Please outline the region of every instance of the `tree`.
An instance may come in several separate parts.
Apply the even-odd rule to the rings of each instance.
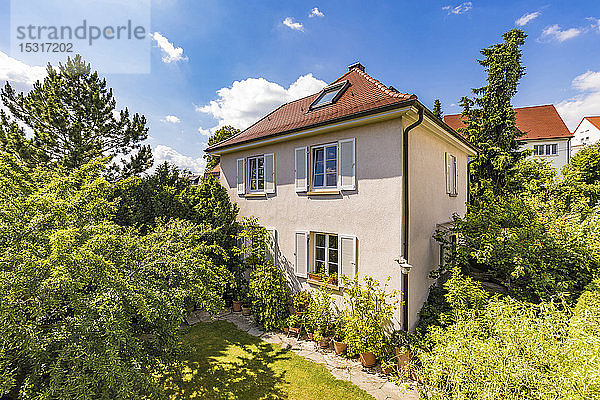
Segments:
[[[0,110],[0,150],[13,155],[29,166],[50,164],[63,166],[68,170],[73,170],[99,157],[107,157],[115,162],[108,168],[112,175],[131,176],[137,175],[149,168],[153,162],[150,147],[141,143],[147,138],[146,118],[136,113],[132,117],[126,107],[117,114],[116,105],[112,89],[108,88],[105,79],[101,79],[97,72],[92,72],[90,64],[85,63],[78,54],[73,59],[69,58],[65,64],[59,63],[57,70],[48,64],[47,75],[42,82],[36,82],[29,93],[17,93],[8,81],[0,93],[1,100],[10,113]],[[34,137],[30,138],[25,135],[26,130],[32,131]],[[116,159],[120,159],[119,166]]]
[[[433,113],[435,116],[441,119],[443,115],[443,112],[441,107],[441,103],[439,99],[436,99],[434,102]]]
[[[472,188],[474,197],[483,191],[485,185],[491,185],[495,193],[500,193],[509,190],[513,182],[517,162],[525,155],[517,152],[518,146],[517,139],[522,133],[518,131],[515,122],[515,113],[511,103],[512,97],[516,94],[518,82],[525,73],[525,68],[521,62],[522,52],[520,47],[524,45],[526,36],[522,30],[514,29],[503,34],[503,42],[480,51],[484,58],[478,61],[487,73],[487,85],[473,90],[474,100],[466,97],[461,98],[462,113],[466,127],[462,128],[471,142],[480,149],[479,158],[472,164],[471,173]]]
[[[239,133],[240,130],[230,125],[226,125],[215,131],[215,133],[209,138],[208,143],[209,146],[219,143]],[[212,170],[219,162],[219,158],[220,157],[208,154],[205,154],[204,157],[207,162],[206,169],[208,171]]]
[[[5,154],[0,160],[0,336],[0,397],[10,399],[106,399],[161,398],[152,371],[173,360],[179,350],[178,328],[193,303],[213,313],[223,306],[222,295],[230,274],[224,266],[212,261],[212,254],[218,250],[216,244],[207,244],[217,229],[175,219],[167,223],[159,223],[143,237],[133,229],[116,225],[112,221],[118,199],[114,199],[115,185],[101,178],[102,164],[97,161],[67,173],[63,170],[30,169]]]

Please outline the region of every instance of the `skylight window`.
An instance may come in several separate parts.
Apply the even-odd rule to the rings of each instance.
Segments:
[[[322,107],[335,103],[343,93],[349,85],[349,81],[342,81],[344,82],[337,83],[324,88],[322,92],[312,104],[311,103],[310,110]]]

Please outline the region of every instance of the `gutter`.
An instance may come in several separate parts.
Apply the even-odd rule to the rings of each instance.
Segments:
[[[409,161],[408,163],[409,148],[408,144],[409,132],[417,126],[421,124],[423,120],[424,108],[419,102],[419,106],[418,111],[418,117],[417,121],[406,128],[403,132],[403,151],[402,155],[403,165],[402,171],[403,175],[403,198],[404,202],[403,207],[403,260],[405,264],[409,264],[409,189]],[[407,269],[402,271],[403,301],[403,329],[408,332],[409,329],[409,278]]]

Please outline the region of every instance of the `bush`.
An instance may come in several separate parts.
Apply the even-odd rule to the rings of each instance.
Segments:
[[[386,325],[390,324],[393,313],[399,302],[397,298],[398,292],[386,293],[386,287],[382,288],[379,282],[367,275],[364,279],[364,285],[360,281],[358,274],[353,280],[346,280],[345,292],[348,296],[348,302],[346,324],[344,330],[348,356],[354,356],[364,352],[371,352],[380,358],[385,355],[388,341],[386,330]]]
[[[581,296],[573,313],[565,303],[551,303],[531,304],[508,298],[493,298],[479,309],[465,309],[454,314],[454,322],[444,327],[432,325],[426,339],[431,348],[418,350],[419,372],[431,389],[422,395],[429,399],[513,399],[520,398],[541,399],[596,399],[600,398],[600,298],[600,292],[588,291]]]
[[[316,340],[325,337],[330,337],[334,334],[333,303],[330,290],[320,287],[318,291],[312,296],[312,300],[309,304],[306,317],[307,319],[307,325],[314,329],[314,332]]]
[[[289,292],[286,281],[282,272],[279,268],[268,262],[256,267],[252,274],[249,286],[249,295],[251,299],[255,320],[267,330],[270,330],[282,327],[286,318],[289,314]]]

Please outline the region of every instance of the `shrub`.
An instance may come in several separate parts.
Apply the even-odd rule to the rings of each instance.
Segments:
[[[385,352],[388,340],[385,325],[389,324],[398,303],[397,297],[398,293],[394,291],[388,294],[378,281],[367,275],[364,279],[364,284],[361,284],[358,274],[353,280],[345,280],[346,287],[345,292],[348,296],[347,301],[347,322],[344,330],[348,356],[354,356],[364,352],[371,352],[381,358]]]
[[[281,270],[269,262],[265,263],[256,267],[252,274],[249,286],[249,295],[251,299],[256,322],[260,324],[267,330],[279,328],[283,325],[285,320],[289,313],[289,293],[286,281]]]
[[[308,325],[314,329],[314,333],[317,338],[328,337],[333,335],[334,322],[333,315],[333,302],[330,291],[326,288],[320,287],[318,291],[312,296],[312,300],[309,304],[307,314]]]
[[[422,395],[430,399],[513,399],[520,398],[541,399],[599,399],[600,393],[600,291],[587,291],[581,296],[573,312],[563,303],[550,303],[532,304],[508,298],[493,298],[480,309],[467,309],[454,314],[454,322],[444,327],[432,325],[426,337],[431,348],[417,350],[420,374],[425,378],[430,390]]]
[[[304,290],[299,292],[298,292],[293,295],[293,303],[296,310],[297,311],[303,311],[308,309],[310,304],[312,301],[312,297],[309,291],[308,290]]]

